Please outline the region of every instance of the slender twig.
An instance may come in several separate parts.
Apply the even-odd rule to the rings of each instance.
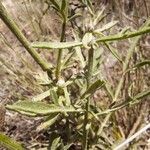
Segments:
[[[4,6],[3,5],[1,1],[0,2],[0,17],[7,26],[17,38],[30,54],[33,58],[40,66],[44,71],[49,71],[50,73],[51,65],[46,62],[46,61],[42,59],[38,53],[33,49],[29,42],[23,34],[19,28],[16,24],[15,21],[13,21],[11,17],[8,13]]]
[[[131,38],[145,34],[150,32],[150,27],[147,26],[147,27],[139,29],[138,31],[130,32],[123,34],[118,34],[107,36],[103,36],[95,41],[99,43],[102,42],[115,41]],[[77,46],[81,46],[83,45],[82,42],[78,42],[74,41],[76,42],[36,42],[32,43],[32,47],[36,48],[51,49],[58,49],[58,48],[60,49],[69,48]]]
[[[122,102],[122,103],[116,105],[111,108],[96,114],[98,116],[99,115],[108,114],[108,113],[116,111],[127,106],[136,104],[142,101],[141,100],[141,99],[146,96],[150,95],[150,86],[148,89],[140,93],[139,93],[132,98],[130,97]]]
[[[58,54],[57,62],[56,71],[56,80],[58,81],[60,79],[61,73],[61,63],[63,54],[63,50],[61,49],[59,49]],[[65,35],[66,25],[66,21],[64,20],[62,25],[62,29],[60,42],[66,41],[65,40]]]
[[[142,37],[136,37],[136,38],[130,48],[127,54],[127,56],[125,60],[125,63],[123,65],[123,70],[122,71],[123,73],[120,80],[116,90],[115,95],[113,101],[113,102],[117,101],[118,97],[122,87],[124,80],[125,76],[124,71],[125,73],[127,69],[129,64],[130,59],[134,51],[136,46],[139,41],[139,39]]]
[[[122,71],[123,73],[118,85],[116,90],[115,95],[113,102],[117,101],[117,99],[121,90],[123,83],[125,75],[124,74],[126,71],[128,67],[130,61],[130,57],[131,58],[137,44],[142,36],[141,34],[141,36],[137,36],[134,41],[129,50],[126,57],[125,62],[123,65],[123,70]],[[145,24],[141,27],[142,28],[140,29],[145,28],[150,24],[150,17]]]
[[[88,132],[86,128],[88,123],[88,118],[89,108],[90,102],[90,98],[87,98],[85,109],[86,110],[84,115],[84,119],[83,132],[83,142],[82,144],[83,150],[87,150],[88,146]],[[91,45],[91,49],[89,49],[88,56],[88,63],[87,78],[87,88],[89,88],[91,81],[93,69],[93,64],[94,54],[94,50],[92,46]]]
[[[148,129],[150,128],[150,123],[148,124],[137,132],[133,135],[127,139],[122,143],[112,150],[118,150],[122,149],[122,147],[129,143],[140,135]]]
[[[142,35],[138,36],[137,36],[134,41],[130,48],[129,49],[128,53],[127,54],[127,58],[126,56],[125,63],[123,65],[123,73],[121,78],[116,89],[115,94],[113,101],[113,103],[117,101],[118,101],[118,99],[120,92],[122,88],[123,82],[125,77],[125,73],[128,67],[131,56],[132,56],[136,46],[142,36]],[[103,129],[108,121],[112,114],[112,112],[108,113],[110,114],[107,114],[104,120],[105,120],[105,125],[101,126],[99,130],[100,131],[99,134],[100,135],[103,130]],[[148,27],[150,23],[150,17],[146,22],[140,29]]]

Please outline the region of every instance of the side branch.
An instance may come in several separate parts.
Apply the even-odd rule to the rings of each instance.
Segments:
[[[107,36],[102,36],[102,37],[97,39],[96,42],[101,43],[99,42],[104,42],[113,41],[126,39],[131,38],[142,35],[148,33],[150,33],[150,27],[144,27],[138,30],[139,31],[130,32],[122,34],[118,34]],[[32,47],[36,48],[51,49],[65,49],[78,46],[82,46],[83,45],[82,42],[78,42],[74,41],[76,42],[34,42],[30,45],[32,45]]]

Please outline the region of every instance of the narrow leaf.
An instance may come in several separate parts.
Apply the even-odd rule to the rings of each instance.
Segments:
[[[20,143],[17,142],[11,138],[1,133],[0,134],[0,146],[2,146],[10,150],[24,150],[26,149],[22,147]]]
[[[48,150],[48,148],[46,147],[42,148],[38,148],[40,149],[34,148],[30,149],[32,150]]]
[[[71,104],[70,96],[68,91],[67,88],[67,87],[62,88],[64,89],[64,93],[66,102],[66,106],[70,106]]]
[[[50,80],[47,74],[48,73],[41,73],[41,72],[37,74],[33,77],[37,80],[38,84],[43,85],[50,85],[52,82],[52,80]]]
[[[93,94],[95,94],[93,93],[97,91],[95,90],[97,90],[103,86],[105,82],[101,80],[98,80],[92,84],[87,90],[88,91],[84,91],[86,92],[80,97],[83,99],[88,97]]]
[[[53,49],[63,49],[67,48],[74,47],[82,45],[82,43],[80,42],[35,42],[31,44],[32,47],[37,48]]]
[[[52,143],[51,148],[51,150],[57,150],[58,148],[61,144],[60,142],[61,138],[59,137],[57,138],[55,138]]]
[[[31,100],[36,101],[40,101],[44,99],[49,96],[50,96],[50,90],[48,90],[44,92],[32,98],[34,99]]]
[[[82,16],[82,15],[78,13],[76,14],[75,14],[69,18],[69,21],[71,21],[77,18]]]
[[[133,68],[134,69],[142,67],[145,65],[150,65],[150,60],[145,60],[141,62],[136,64]]]
[[[23,112],[28,112],[40,115],[46,115],[54,113],[62,113],[73,112],[71,113],[77,112],[81,112],[81,110],[76,110],[72,107],[71,106],[67,107],[57,106],[53,104],[47,104],[43,102],[39,102],[25,101],[19,101],[17,102],[12,105],[7,105],[6,108],[7,108],[14,111]]]
[[[94,24],[95,27],[100,21],[101,21],[103,12],[104,12],[105,8],[104,6],[101,11],[97,13],[99,14],[96,15],[96,17],[93,24]]]
[[[17,102],[12,105],[7,105],[6,108],[8,108],[8,109],[17,111],[22,112],[27,112],[31,113],[44,115],[49,113],[52,112],[53,112],[53,107],[56,105],[45,104],[47,103],[41,102],[25,101],[19,101]]]
[[[37,131],[42,131],[40,130],[46,129],[50,127],[52,125],[57,121],[60,115],[61,114],[57,114],[57,116],[55,113],[55,115],[48,117],[48,119],[42,123],[37,127]]]
[[[67,5],[66,2],[67,4],[66,0],[62,0],[61,5],[61,12],[64,12],[66,8]]]
[[[63,147],[63,150],[67,150],[74,144],[72,143],[68,144]]]
[[[115,58],[122,63],[122,60],[118,53],[116,49],[115,49],[109,44],[105,42],[104,41],[105,46],[109,49],[107,50],[111,50],[110,51]]]
[[[50,90],[50,93],[52,100],[55,105],[58,105],[58,96],[55,88],[54,88]]]
[[[70,51],[64,59],[63,64],[62,62],[62,67],[63,69],[69,64],[71,59],[75,53],[75,51]]]
[[[61,9],[60,8],[59,4],[57,0],[50,0],[52,4],[56,7],[57,10]]]
[[[95,48],[94,54],[93,67],[93,76],[98,76],[96,75],[100,74],[101,70],[100,67],[102,63],[104,60],[103,56],[102,58],[103,50],[102,48],[97,48],[96,50]]]
[[[84,58],[80,47],[75,47],[75,50],[78,57],[81,63],[83,69],[86,65],[85,60]]]
[[[111,84],[110,86],[109,82],[105,82],[105,89],[106,91],[112,99],[114,98],[114,94],[112,89],[111,88]]]
[[[146,96],[150,95],[150,86],[149,88],[142,92],[137,94],[133,99],[140,99]]]
[[[113,21],[111,22],[110,22],[101,28],[94,31],[94,33],[97,33],[105,31],[111,28],[117,24],[119,22],[117,21]]]
[[[125,72],[127,73],[132,70],[135,70],[140,68],[146,65],[150,65],[150,60],[145,60],[143,61],[138,63],[131,68],[130,68]]]
[[[74,48],[79,59],[81,63],[83,69],[86,65],[85,60],[81,50],[81,48],[82,47],[78,46]],[[79,37],[77,33],[73,31],[73,35],[75,39],[75,41],[79,41],[80,38]]]

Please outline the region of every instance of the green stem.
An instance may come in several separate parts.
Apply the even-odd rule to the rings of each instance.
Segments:
[[[85,110],[86,110],[84,115],[84,119],[83,132],[83,142],[82,144],[83,150],[87,150],[88,148],[88,132],[86,128],[88,123],[88,115],[90,102],[90,98],[88,98],[86,102]],[[93,64],[94,54],[94,50],[92,46],[91,45],[91,49],[89,49],[88,56],[88,63],[87,78],[87,89],[89,88],[91,81],[93,69]]]
[[[145,34],[150,32],[150,27],[146,26],[148,27],[142,28],[141,27],[138,31],[132,32],[128,32],[124,34],[118,34],[107,36],[102,36],[102,37],[97,39],[96,41],[97,43],[106,42],[113,41],[117,41],[125,39],[131,38]],[[82,42],[78,42],[74,41],[76,42],[55,42],[57,43],[53,42],[36,42],[32,43],[32,46],[35,48],[56,49],[60,48],[62,49],[67,48],[65,49],[78,46],[82,46],[83,44]]]
[[[96,42],[102,42],[113,41],[126,39],[134,37],[145,34],[150,32],[150,27],[144,27],[146,28],[142,28],[137,31],[133,32],[128,32],[123,34],[119,34],[113,35],[102,37],[96,40]]]
[[[124,81],[125,75],[125,73],[127,69],[131,58],[135,49],[135,48],[137,45],[139,41],[142,36],[141,34],[140,36],[138,36],[135,38],[133,43],[129,49],[129,50],[126,57],[125,61],[123,65],[123,70],[122,71],[123,73],[118,85],[115,93],[115,98],[114,96],[113,102],[117,101],[118,97],[122,87]],[[144,28],[148,27],[150,23],[150,17],[145,24],[141,27],[141,30]]]
[[[62,59],[63,51],[64,50],[60,49],[59,48],[57,61],[56,72],[56,80],[58,81],[60,79],[61,75],[61,63]],[[66,41],[65,40],[65,35],[66,25],[66,21],[63,21],[62,28],[61,37],[60,42]]]
[[[44,71],[50,71],[51,66],[44,60],[40,57],[40,56],[32,47],[29,42],[18,27],[15,22],[15,21],[12,20],[12,19],[3,5],[1,1],[0,2],[0,17],[7,26],[17,38],[20,42],[23,45],[33,58],[40,66]]]
[[[135,48],[137,45],[139,41],[142,36],[141,34],[140,36],[138,36],[135,38],[133,43],[129,49],[128,53],[127,54],[127,58],[126,56],[125,63],[123,65],[123,73],[116,89],[115,94],[113,101],[114,102],[118,101],[118,98],[123,85],[124,80],[125,76],[125,73],[128,68],[129,63],[135,49]],[[113,112],[109,112],[111,113],[107,114],[104,120],[105,124],[102,125],[98,132],[99,137],[100,135],[103,130],[103,129],[109,120]],[[150,17],[146,22],[140,29],[141,30],[144,28],[148,27],[150,24]]]

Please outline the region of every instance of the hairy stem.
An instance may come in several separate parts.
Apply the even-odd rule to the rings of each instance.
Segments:
[[[117,41],[125,39],[131,38],[145,34],[150,32],[150,27],[146,26],[147,27],[141,28],[137,31],[132,32],[128,32],[124,34],[118,34],[106,36],[102,36],[102,37],[97,39],[96,41],[97,43],[106,42],[113,41]],[[32,46],[36,48],[55,49],[62,48],[60,49],[67,48],[65,49],[78,46],[82,46],[84,44],[81,42],[55,42],[57,43],[53,42],[35,42],[31,44],[33,45]]]
[[[57,61],[56,72],[56,80],[58,81],[60,79],[61,75],[61,63],[62,59],[63,51],[64,50],[60,49],[59,48]],[[64,21],[62,25],[62,29],[60,42],[66,41],[65,40],[65,35],[66,25],[66,21]]]
[[[88,120],[88,115],[90,102],[90,98],[88,98],[86,102],[85,109],[84,119],[83,132],[83,142],[82,144],[83,150],[87,150],[88,148],[88,132],[86,126],[87,128]],[[87,78],[87,89],[89,88],[91,81],[93,69],[93,60],[94,50],[92,46],[91,45],[91,49],[89,49],[88,56],[88,63]]]

